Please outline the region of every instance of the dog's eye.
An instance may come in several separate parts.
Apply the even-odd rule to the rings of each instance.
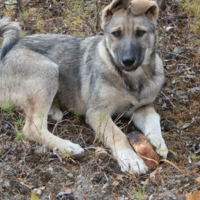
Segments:
[[[142,37],[146,32],[147,31],[141,30],[137,30],[136,33],[136,37]]]
[[[117,38],[121,37],[121,31],[116,31],[112,32],[113,35]]]

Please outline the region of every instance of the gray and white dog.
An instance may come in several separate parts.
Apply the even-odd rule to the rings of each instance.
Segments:
[[[25,112],[25,125],[23,129],[26,137],[30,140],[35,141],[52,149],[58,147],[60,151],[68,151],[75,155],[82,154],[84,151],[79,145],[57,137],[49,132],[47,128],[47,118],[49,112],[53,113],[53,118],[58,119],[62,113],[55,107],[50,111],[53,99],[57,98],[62,107],[74,110],[86,116],[86,120],[94,130],[97,137],[103,137],[105,146],[110,149],[113,155],[124,172],[140,174],[147,172],[148,168],[140,157],[134,151],[130,145],[125,134],[116,126],[111,117],[116,114],[122,113],[126,110],[125,116],[130,117],[134,123],[143,133],[156,148],[157,153],[166,158],[168,151],[162,136],[160,124],[160,118],[154,108],[153,103],[159,92],[164,82],[164,72],[161,59],[155,52],[156,37],[155,32],[159,9],[155,1],[145,0],[114,0],[103,10],[102,17],[102,28],[104,31],[104,36],[87,37],[86,38],[66,35],[48,34],[42,34],[32,35],[21,38],[19,37],[21,29],[17,22],[10,22],[6,17],[0,21],[0,33],[4,38],[1,54],[0,71],[0,104],[7,102],[11,103]]]

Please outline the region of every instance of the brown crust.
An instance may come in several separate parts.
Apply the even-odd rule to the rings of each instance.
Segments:
[[[149,170],[153,170],[154,169],[158,166],[159,162],[159,157],[154,150],[152,146],[146,137],[141,133],[137,131],[134,131],[134,132],[127,134],[128,139],[131,145],[137,153],[138,154],[139,154],[149,169]]]

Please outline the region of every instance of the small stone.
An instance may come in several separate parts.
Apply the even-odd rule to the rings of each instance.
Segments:
[[[72,178],[75,176],[71,173],[69,173],[68,172],[67,177]]]
[[[6,181],[4,185],[4,187],[9,188],[10,186],[10,182],[8,181]]]
[[[41,196],[42,195],[42,191],[43,190],[39,189],[36,191],[36,195]]]
[[[160,194],[162,197],[162,199],[167,200],[176,200],[177,199],[175,195],[173,193],[169,192],[165,192],[164,194]]]
[[[107,181],[107,183],[103,185],[101,193],[102,192],[104,194],[110,194],[111,190],[111,186]]]
[[[82,177],[82,175],[81,174],[77,176],[77,179],[81,179]]]
[[[194,164],[195,166],[200,168],[200,161],[196,162]]]
[[[49,167],[48,170],[49,172],[53,172],[53,168],[51,167]]]
[[[82,180],[78,180],[76,183],[77,186],[83,183],[83,181]]]
[[[57,33],[58,31],[58,29],[56,28],[54,28],[53,33]]]
[[[107,189],[107,188],[111,186],[109,185],[111,184],[107,183],[103,185],[102,189]]]

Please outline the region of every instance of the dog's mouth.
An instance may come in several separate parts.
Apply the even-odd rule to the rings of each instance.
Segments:
[[[128,66],[124,67],[124,65],[122,69],[124,72],[132,72],[136,71],[139,66]]]
[[[125,67],[124,70],[130,72],[131,71],[135,71],[137,68],[138,67],[134,68],[136,67]]]
[[[141,64],[141,62],[136,62],[132,64],[128,65],[125,65],[125,64],[121,62],[121,70],[125,72],[133,72],[137,70],[137,69]]]
[[[123,71],[128,72],[134,72],[135,71],[141,66],[144,59],[139,60],[138,62],[134,63],[134,65],[127,66],[123,66],[122,69]]]

